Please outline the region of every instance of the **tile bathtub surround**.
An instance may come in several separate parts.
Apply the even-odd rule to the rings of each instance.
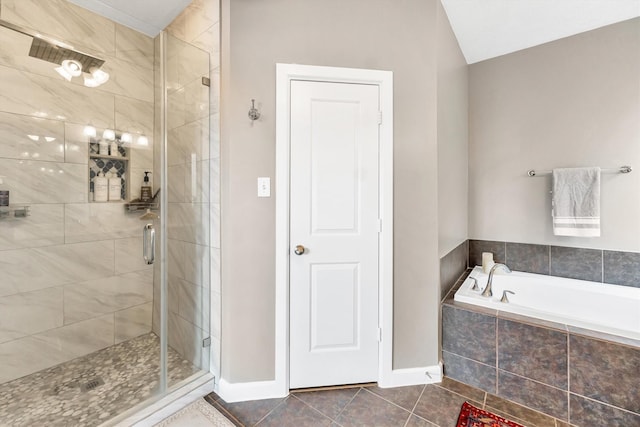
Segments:
[[[495,365],[489,365],[443,350],[442,353],[442,358],[444,365],[444,372],[446,376],[455,380],[460,381],[494,394],[497,394],[497,371]]]
[[[570,336],[570,355],[571,365],[570,372],[571,392],[583,396],[640,414],[640,388],[638,384],[640,372],[640,348],[627,347],[585,337]]]
[[[506,264],[513,270],[521,271],[538,274],[549,274],[549,246],[506,242]]]
[[[498,368],[523,377],[527,377],[551,386],[566,390],[568,374],[567,357],[567,334],[550,329],[542,328],[513,321],[498,319]]]
[[[4,384],[0,384],[0,424],[14,426],[98,426],[152,395],[159,381],[159,339],[153,334],[148,333],[139,337]],[[191,376],[197,369],[170,347],[168,353],[169,378],[171,382],[176,382]],[[98,377],[105,383],[94,389],[84,392],[79,387]]]
[[[591,249],[574,248],[551,246],[550,274],[554,276],[564,277],[598,282],[602,282],[602,251]]]
[[[469,305],[457,303],[450,298],[442,305],[443,317],[443,358],[445,375],[537,411],[547,414],[572,425],[636,425],[640,420],[640,395],[637,386],[637,374],[640,370],[640,344],[609,342],[602,333],[600,338],[588,337],[574,329],[568,329],[563,325],[552,326],[549,322],[538,322],[534,319],[525,317],[504,319],[499,311],[496,315],[477,312]],[[487,330],[492,318],[497,322],[496,336],[483,344],[468,336],[477,334],[472,324],[481,320],[483,325],[479,330]],[[494,356],[487,355],[486,350],[494,347],[496,352]]]
[[[447,326],[442,333],[442,346],[443,350],[455,354],[492,366],[496,365],[496,317],[466,310],[462,310],[447,304],[442,306],[442,323]]]
[[[465,241],[446,255],[440,259],[440,291],[441,299],[444,298],[467,268],[469,251],[468,246],[468,241]]]
[[[571,393],[569,402],[570,408],[570,421],[571,425],[580,426],[592,426],[596,425],[609,426],[636,426],[640,425],[640,414],[624,411],[612,406],[606,405]]]
[[[481,253],[485,251],[494,252],[494,259],[500,256],[511,269],[538,274],[549,274],[554,276],[599,282],[625,286],[640,287],[640,253],[543,245],[519,243],[476,240],[469,240],[469,266],[481,265]]]
[[[478,240],[469,240],[469,262],[468,266],[472,268],[477,265],[482,265],[482,252],[489,252],[493,253],[494,262],[498,262],[505,263],[506,244],[505,242]]]
[[[604,251],[603,255],[604,275],[604,282],[635,287],[640,287],[640,253],[635,253],[611,251]]]

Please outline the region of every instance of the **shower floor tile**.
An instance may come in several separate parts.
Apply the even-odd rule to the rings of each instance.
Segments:
[[[120,414],[135,405],[143,401],[155,393],[159,382],[159,360],[160,348],[158,336],[150,333],[59,365],[0,385],[0,426],[96,426]],[[168,348],[169,384],[173,384],[186,378],[199,370],[172,349]]]

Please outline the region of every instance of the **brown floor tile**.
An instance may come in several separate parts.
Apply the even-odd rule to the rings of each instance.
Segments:
[[[330,426],[333,421],[296,398],[290,396],[281,404],[274,409],[270,414],[257,424],[260,427],[303,427]]]
[[[439,386],[453,392],[457,393],[470,399],[479,402],[484,402],[485,395],[486,393],[482,390],[452,379],[445,376]]]
[[[242,402],[228,403],[221,399],[217,403],[223,407],[245,426],[253,426],[268,414],[281,403],[285,399],[279,398],[277,399],[268,399]]]
[[[335,419],[344,408],[353,398],[360,389],[358,388],[352,388],[348,389],[327,390],[308,392],[302,392],[294,393],[293,396],[299,399],[322,413],[330,418]]]
[[[520,424],[527,427],[540,427],[539,425],[513,416],[513,415],[506,413],[491,407],[487,406],[483,409],[485,410],[506,419]],[[555,419],[551,419],[554,423],[549,427],[554,427],[555,425]]]
[[[498,411],[508,417],[516,418],[524,421],[525,426],[532,425],[536,427],[555,427],[555,419],[552,417],[526,407],[491,394],[487,394],[486,404],[487,410],[498,413]],[[515,418],[514,421],[518,422]]]
[[[385,399],[409,411],[412,411],[425,386],[423,385],[418,385],[416,386],[412,386],[389,388],[381,388],[376,386],[374,387],[368,388],[368,390]]]
[[[418,402],[414,411],[415,414],[441,427],[448,427],[455,426],[462,405],[465,401],[470,400],[458,394],[432,384],[426,386],[421,397]],[[476,406],[481,407],[482,403],[473,401],[469,401]]]
[[[345,408],[336,421],[344,427],[358,426],[367,427],[373,426],[380,427],[396,427],[404,425],[410,414],[409,412],[388,402],[375,394],[364,389],[361,389],[351,402]]]

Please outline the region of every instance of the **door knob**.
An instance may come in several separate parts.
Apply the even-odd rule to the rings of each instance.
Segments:
[[[294,252],[296,255],[300,255],[304,254],[305,251],[305,247],[301,245],[297,245],[294,250]]]

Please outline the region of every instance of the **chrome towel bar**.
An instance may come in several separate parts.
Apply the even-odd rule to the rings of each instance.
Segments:
[[[629,173],[633,171],[632,167],[628,166],[621,166],[620,168],[616,169],[602,169],[601,171],[604,173]],[[552,173],[552,171],[537,171],[533,169],[527,172],[528,177],[532,177],[544,175],[548,175]]]

